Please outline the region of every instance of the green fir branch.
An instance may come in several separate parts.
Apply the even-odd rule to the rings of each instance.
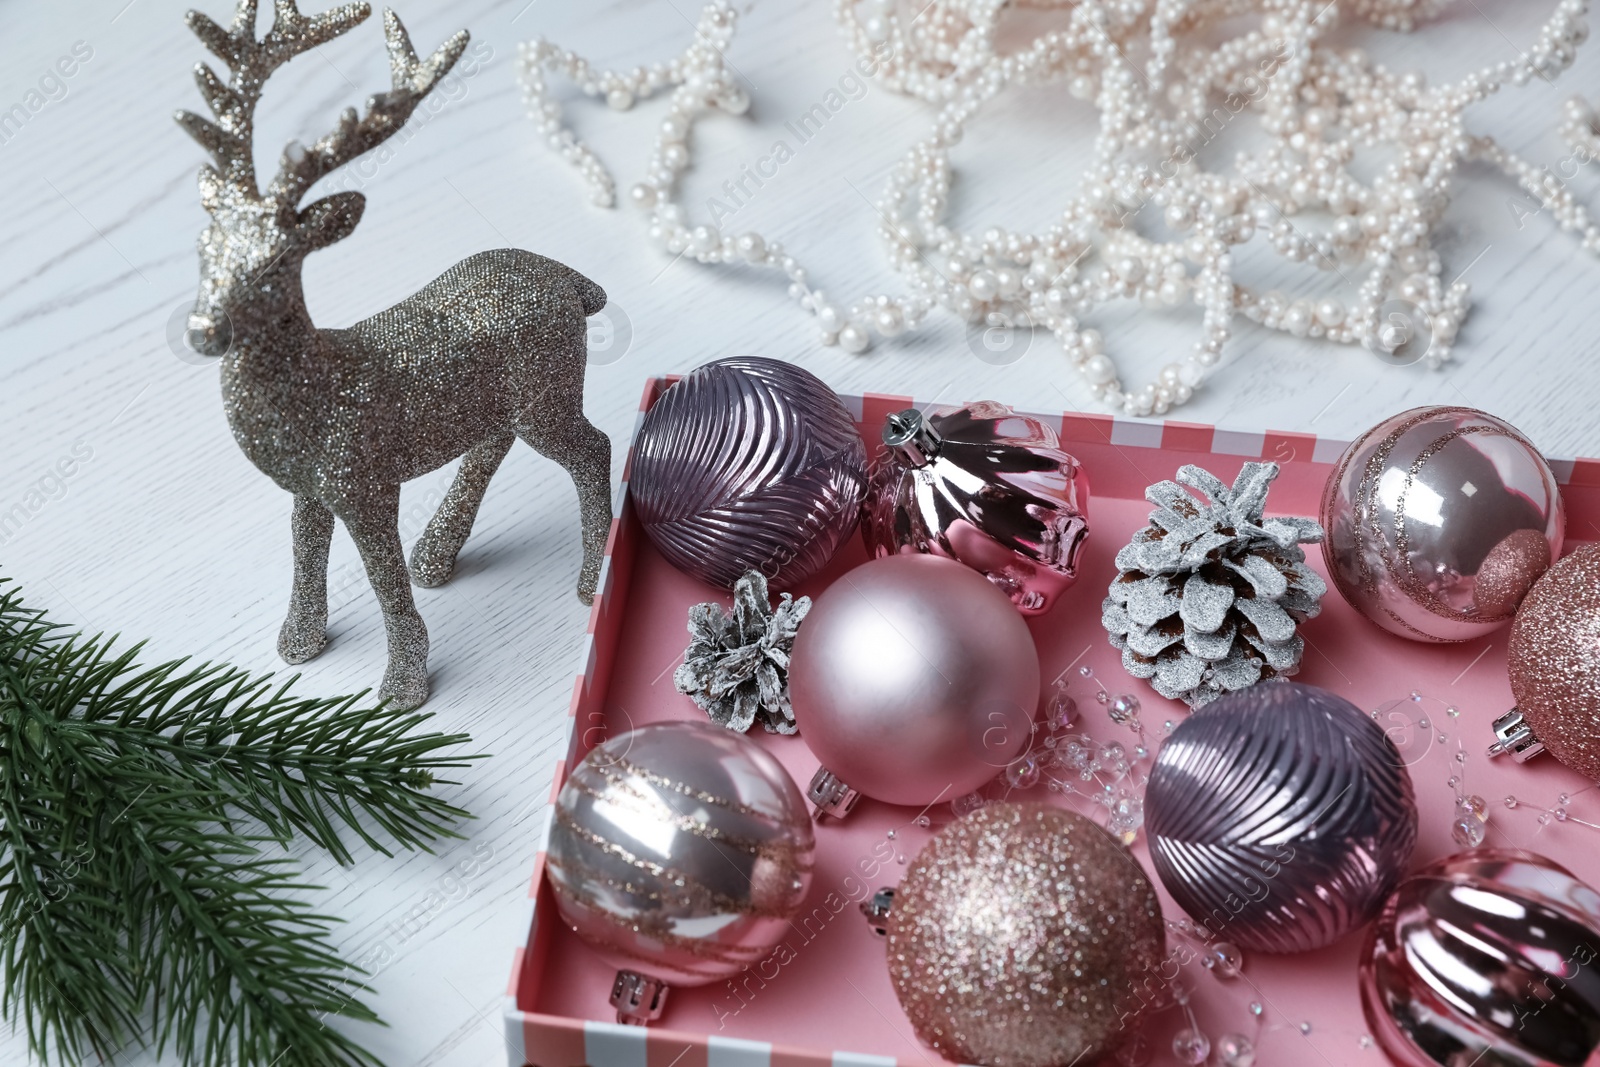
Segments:
[[[225,666],[178,661],[142,669],[136,662],[141,645],[114,652],[114,640],[74,633],[23,604],[16,587],[0,578],[0,963],[7,979],[0,1014],[23,1027],[35,1056],[78,1064],[88,1052],[106,1060],[130,1042],[174,1051],[185,1064],[275,1064],[279,1067],[373,1067],[379,1062],[327,1020],[380,1021],[357,997],[368,992],[330,942],[334,918],[314,913],[301,899],[309,891],[280,847],[301,834],[343,863],[351,862],[346,833],[387,856],[390,845],[426,849],[468,814],[430,793],[439,773],[468,766],[474,758],[446,754],[469,739],[463,734],[412,733],[430,716],[359,704],[360,697],[313,699],[290,695],[290,685]]]
[[[190,1063],[276,1064],[280,1067],[381,1067],[380,1062],[325,1022],[328,1016],[378,1023],[377,1015],[354,998],[369,987],[343,981],[349,969],[327,941],[335,918],[314,913],[297,897],[311,887],[296,881],[291,860],[261,857],[254,840],[175,824],[165,841],[137,826],[130,835],[140,850],[130,889],[146,902],[148,960],[143,978],[168,1001],[165,1010],[155,1012],[160,1024],[154,1045],[162,1051],[170,1044]]]

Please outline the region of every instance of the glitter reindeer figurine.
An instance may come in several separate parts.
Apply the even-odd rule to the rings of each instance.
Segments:
[[[294,584],[278,652],[291,664],[313,659],[326,646],[328,553],[335,517],[343,521],[357,546],[385,618],[389,656],[379,695],[397,706],[417,706],[427,697],[427,632],[408,585],[436,586],[449,579],[489,481],[517,436],[567,469],[577,484],[585,552],[578,587],[580,599],[592,599],[610,519],[610,442],[583,414],[587,318],[605,306],[604,290],[569,267],[526,251],[505,249],[469,256],[414,295],[346,329],[318,329],[310,319],[302,292],[301,265],[306,254],[351,234],[362,215],[365,198],[357,191],[333,193],[300,208],[300,201],[318,180],[393,136],[461,55],[468,38],[463,30],[421,62],[393,11],[383,14],[393,88],[369,98],[364,116],[346,108],[334,129],[308,147],[291,142],[269,187],[258,188],[252,156],[252,117],[266,79],[285,62],[352,29],[371,13],[366,3],[350,3],[320,15],[302,16],[293,0],[277,0],[271,30],[256,38],[256,0],[241,0],[229,29],[194,11],[186,23],[232,74],[226,83],[204,63],[197,66],[197,82],[216,119],[179,111],[176,121],[214,157],[199,176],[202,205],[213,219],[199,240],[202,281],[188,324],[188,344],[203,354],[220,356],[223,401],[233,435],[251,462],[293,495]],[[411,554],[409,576],[398,530],[399,485],[464,455],[454,483]]]

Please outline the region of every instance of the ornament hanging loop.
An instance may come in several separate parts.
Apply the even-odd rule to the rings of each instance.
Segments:
[[[629,1026],[644,1026],[660,1017],[664,1009],[669,990],[668,986],[659,980],[628,970],[617,971],[610,997],[610,1003],[616,1010],[618,1023]]]
[[[884,887],[877,890],[872,897],[860,904],[860,909],[868,925],[879,938],[887,938],[889,917],[893,905],[895,890],[891,887]]]
[[[1492,722],[1496,740],[1487,748],[1487,754],[1490,758],[1511,754],[1517,763],[1522,763],[1544,752],[1546,747],[1535,735],[1519,709],[1514,707]]]
[[[807,791],[808,798],[815,807],[815,819],[820,822],[829,816],[842,820],[852,811],[860,797],[860,793],[841,780],[825,767],[819,767],[810,781]]]
[[[938,454],[943,441],[941,436],[916,408],[910,408],[892,414],[886,419],[881,435],[882,442],[912,468],[926,467]]]

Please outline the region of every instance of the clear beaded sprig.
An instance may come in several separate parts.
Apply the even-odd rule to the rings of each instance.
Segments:
[[[1574,815],[1571,810],[1572,803],[1575,797],[1596,787],[1591,786],[1573,793],[1560,792],[1555,799],[1555,806],[1550,809],[1509,794],[1503,802],[1508,810],[1524,809],[1537,813],[1537,822],[1541,829],[1553,822],[1578,826],[1600,831],[1600,824]]]
[[[1156,990],[1157,995],[1147,1006],[1151,1011],[1181,1010],[1184,1024],[1175,1032],[1171,1042],[1172,1051],[1179,1063],[1196,1067],[1214,1056],[1219,1067],[1251,1067],[1254,1061],[1255,1042],[1260,1037],[1263,1009],[1258,1001],[1250,1004],[1250,1016],[1254,1024],[1252,1037],[1236,1030],[1227,1031],[1214,1043],[1192,1006],[1190,985],[1184,976],[1183,968],[1197,961],[1212,980],[1230,985],[1240,978],[1244,964],[1243,951],[1230,942],[1209,937],[1209,932],[1185,917],[1167,920],[1170,960],[1178,965],[1178,973]],[[1139,1067],[1150,1060],[1152,1049],[1147,1042],[1131,1042],[1118,1053],[1117,1058],[1122,1067]]]
[[[1465,784],[1467,757],[1464,739],[1449,732],[1461,711],[1456,705],[1412,690],[1406,697],[1389,701],[1371,710],[1371,718],[1381,726],[1408,766],[1415,767],[1434,745],[1449,753],[1450,761],[1446,784],[1453,796],[1452,839],[1463,848],[1477,847],[1485,840],[1489,815],[1487,803],[1482,796],[1467,791]]]
[[[1096,682],[1095,699],[1112,723],[1132,733],[1131,745],[1118,740],[1100,741],[1081,729],[1082,714],[1062,672],[1049,686],[1042,723],[1036,723],[1028,749],[1012,760],[991,786],[955,799],[950,807],[958,818],[993,800],[1043,785],[1051,792],[1084,798],[1104,812],[1106,829],[1131,845],[1144,823],[1143,795],[1154,753],[1139,716],[1140,698],[1131,694],[1113,696]],[[1092,668],[1084,667],[1077,672],[1085,681],[1094,679]]]

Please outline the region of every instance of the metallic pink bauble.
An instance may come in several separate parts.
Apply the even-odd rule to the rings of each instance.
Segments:
[[[881,434],[885,449],[873,465],[862,515],[863,536],[869,552],[878,557],[904,552],[930,553],[960,561],[987,577],[1026,615],[1044,613],[1076,579],[1079,555],[1087,533],[1088,480],[1076,459],[1060,449],[1056,433],[1042,422],[994,402],[981,402],[946,413],[925,417],[913,408],[890,415]]]
[[[888,968],[895,992],[918,1037],[955,1063],[1003,1067],[1051,1067],[1103,1063],[1138,1031],[1145,989],[1170,985],[1171,974],[1163,978],[1165,931],[1156,891],[1138,862],[1109,833],[1087,817],[1049,805],[998,802],[947,825],[919,852],[893,897],[886,924]]]
[[[830,387],[808,371],[778,360],[743,355],[702,364],[668,389],[647,411],[634,444],[629,491],[640,524],[664,557],[681,571],[728,590],[749,570],[761,571],[777,588],[792,586],[824,566],[854,530],[866,482],[866,450],[850,414]]]
[[[1405,879],[1387,902],[1365,946],[1359,972],[1363,1007],[1368,1026],[1395,1067],[1463,1067],[1474,1064],[1502,1067],[1582,1067],[1600,1062],[1600,894],[1554,862],[1524,851],[1478,848],[1434,862]]]
[[[624,1022],[644,1022],[658,1014],[667,986],[695,986],[725,979],[764,959],[788,932],[811,884],[815,838],[803,795],[779,762],[750,738],[703,722],[673,722],[643,727],[596,746],[576,767],[557,797],[547,853],[548,870],[562,919],[620,973],[613,999]]]
[[[1144,794],[1145,824],[1155,870],[1178,905],[1214,936],[1250,949],[1281,953],[1307,951],[1331,944],[1371,919],[1406,870],[1417,836],[1417,813],[1412,782],[1402,759],[1380,726],[1347,700],[1318,687],[1273,680],[1224,695],[1183,721],[1162,745]]]
[[[830,773],[842,787],[894,804],[923,805],[960,796],[988,782],[1027,746],[1041,688],[1039,661],[1028,627],[1003,593],[969,567],[934,555],[897,555],[871,561],[845,574],[816,599],[794,642],[789,675],[791,703],[799,732],[823,766],[810,796],[826,812],[843,815],[854,800],[838,790],[831,800],[818,792],[822,774]]]
[[[1528,590],[1561,551],[1565,516],[1555,476],[1537,450],[1517,430],[1493,416],[1464,407],[1425,407],[1394,416],[1365,433],[1348,447],[1326,484],[1321,511],[1325,561],[1336,586],[1353,606],[1391,633],[1425,642],[1465,642],[1507,623]]]

